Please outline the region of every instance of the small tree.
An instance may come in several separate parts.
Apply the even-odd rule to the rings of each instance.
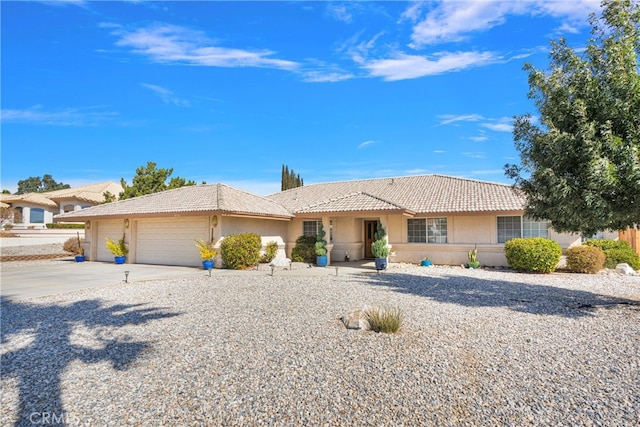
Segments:
[[[156,168],[156,163],[149,161],[146,166],[142,166],[136,169],[136,174],[132,180],[132,186],[128,185],[124,178],[121,178],[121,185],[124,190],[119,196],[120,201],[121,200],[159,192],[184,186],[195,185],[195,182],[191,180],[188,181],[180,177],[173,177],[167,185],[166,181],[173,172],[173,168],[166,169],[162,168]],[[108,195],[105,193],[105,200],[107,200]]]
[[[300,187],[304,185],[303,180],[298,173],[297,176],[293,169],[289,170],[288,166],[283,164],[282,166],[281,181],[281,189],[282,191],[293,188]]]
[[[318,228],[316,239],[315,248],[315,252],[317,256],[325,256],[327,253],[326,244],[327,246],[327,241],[325,240],[326,232],[324,231],[322,223],[319,223]]]
[[[18,186],[16,194],[37,193],[48,192],[57,190],[70,188],[70,185],[55,181],[50,174],[46,174],[41,177],[30,177],[24,180],[18,181]]]

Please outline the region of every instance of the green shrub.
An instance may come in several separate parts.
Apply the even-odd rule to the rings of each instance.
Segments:
[[[593,246],[587,246],[583,245],[570,248],[567,251],[567,267],[574,272],[594,274],[603,269],[605,261],[605,254],[600,248]]]
[[[220,246],[222,259],[225,267],[232,269],[243,269],[257,264],[260,259],[260,250],[262,247],[261,239],[259,235],[252,233],[243,233],[226,236]]]
[[[316,258],[315,248],[316,240],[316,236],[300,236],[296,241],[296,245],[292,251],[292,261],[297,262],[302,262],[311,263],[315,262]]]
[[[562,254],[562,250],[557,242],[546,238],[515,238],[505,242],[505,252],[508,263],[510,267],[518,271],[548,273],[553,272],[556,268]]]
[[[614,269],[618,263],[627,263],[635,270],[640,269],[640,256],[636,253],[628,242],[608,239],[598,239],[585,242],[584,245],[592,246],[600,248],[605,253],[605,262],[604,267]]]
[[[278,246],[277,242],[273,241],[270,241],[266,243],[265,252],[262,257],[260,261],[260,262],[265,263],[269,263],[276,257],[278,250]]]
[[[76,223],[49,223],[45,225],[47,229],[84,229],[85,227],[84,223],[80,224]]]
[[[396,333],[401,327],[403,319],[403,313],[401,309],[397,307],[379,307],[372,307],[365,310],[365,314],[372,330],[375,332],[392,333]]]

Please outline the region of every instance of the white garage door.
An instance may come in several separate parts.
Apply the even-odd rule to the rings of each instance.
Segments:
[[[198,266],[201,262],[198,250],[195,246],[194,239],[202,238],[208,239],[208,217],[191,217],[189,218],[180,218],[149,220],[140,220],[137,224],[136,262],[146,264],[178,265],[185,266]]]
[[[114,256],[106,247],[106,238],[108,237],[113,240],[117,241],[122,238],[124,230],[123,220],[114,220],[110,221],[97,221],[98,232],[97,251],[97,260],[100,261],[114,262]]]

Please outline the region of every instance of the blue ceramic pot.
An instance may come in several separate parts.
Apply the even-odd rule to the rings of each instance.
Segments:
[[[430,266],[432,263],[432,261],[430,260],[422,260],[421,262],[421,266]]]
[[[375,261],[375,266],[377,271],[384,270],[386,270],[387,266],[387,259],[385,258],[376,258]]]
[[[116,256],[115,259],[115,263],[118,264],[124,264],[125,260],[126,260],[126,256]]]
[[[204,260],[202,261],[203,267],[206,271],[207,270],[214,268],[215,262],[214,260]]]
[[[324,256],[317,256],[316,258],[316,262],[317,266],[322,267],[326,267],[328,264],[328,258],[325,254]]]
[[[85,260],[85,256],[80,255],[76,255],[78,256],[75,256],[75,261],[78,262],[84,262]]]

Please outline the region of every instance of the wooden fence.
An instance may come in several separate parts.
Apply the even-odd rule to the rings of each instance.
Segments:
[[[636,228],[630,229],[623,231],[619,231],[619,240],[628,242],[632,246],[636,253],[640,254],[640,231]]]

